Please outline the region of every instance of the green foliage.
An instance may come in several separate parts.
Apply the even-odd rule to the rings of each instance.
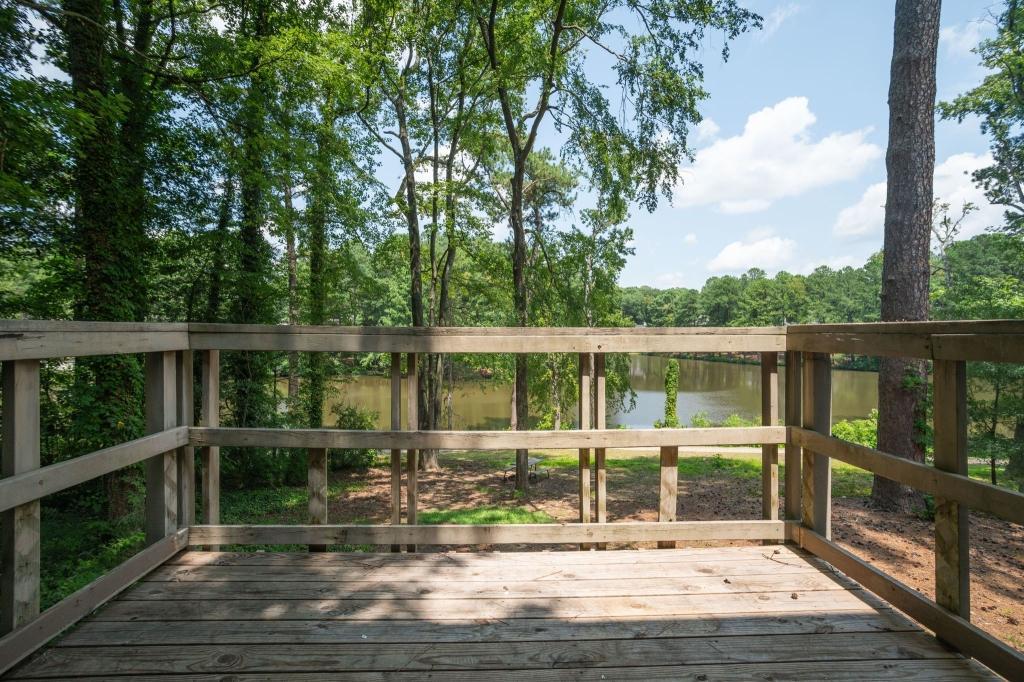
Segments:
[[[873,410],[868,418],[851,420],[842,420],[832,425],[832,435],[839,439],[873,448],[877,447],[878,410]]]
[[[331,411],[336,420],[335,427],[339,429],[352,430],[372,430],[376,428],[377,413],[346,403],[339,402],[332,406]],[[332,469],[366,469],[374,462],[378,455],[378,451],[373,449],[332,449],[329,453],[329,461]]]
[[[554,523],[555,519],[545,512],[524,507],[514,506],[486,506],[468,509],[430,510],[419,512],[418,521],[423,524],[458,524],[463,525],[486,524],[523,524]]]
[[[664,415],[663,419],[655,421],[654,428],[678,428],[680,424],[677,413],[677,403],[680,371],[678,361],[674,359],[669,361],[666,368],[664,382],[664,389],[665,393],[664,404]]]

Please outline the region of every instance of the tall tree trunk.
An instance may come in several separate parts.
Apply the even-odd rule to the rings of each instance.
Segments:
[[[326,284],[325,269],[327,250],[328,197],[331,190],[331,161],[326,128],[328,124],[324,122],[318,133],[315,165],[309,191],[309,203],[307,208],[309,256],[309,282],[308,305],[310,324],[321,325],[326,323]],[[322,426],[324,404],[326,397],[326,370],[324,353],[308,353],[307,394],[307,425],[311,428],[318,428]],[[333,121],[329,124],[333,130]]]
[[[527,244],[523,210],[523,192],[525,177],[526,154],[516,153],[515,168],[511,181],[511,195],[510,218],[513,235],[512,263],[513,267],[514,305],[517,327],[528,327],[528,299],[526,277]],[[528,430],[528,356],[519,352],[515,357],[514,397],[515,430]],[[516,449],[516,488],[524,493],[527,489],[528,481],[528,449]]]
[[[881,321],[924,320],[928,319],[929,253],[932,219],[935,148],[934,139],[934,107],[936,91],[936,55],[939,30],[940,0],[896,0],[893,57],[891,62],[889,137],[886,161],[888,183],[886,199]],[[916,461],[924,461],[923,434],[927,386],[927,365],[925,361],[900,358],[883,358],[880,364],[878,446],[880,450]],[[894,511],[910,511],[923,505],[921,495],[908,487],[875,475],[871,499],[878,508]]]
[[[223,291],[223,273],[225,266],[225,253],[229,242],[232,213],[234,201],[234,180],[231,174],[227,173],[224,179],[224,183],[218,215],[218,220],[214,234],[212,248],[211,267],[209,275],[209,289],[205,319],[206,322],[220,322]]]
[[[283,226],[285,235],[287,270],[288,275],[287,296],[288,309],[287,313],[289,325],[298,325],[297,253],[291,177],[289,172],[285,174],[283,190],[284,214]],[[289,351],[288,356],[287,369],[288,373],[287,382],[287,390],[289,405],[294,406],[298,398],[299,390],[299,355],[297,351]]]

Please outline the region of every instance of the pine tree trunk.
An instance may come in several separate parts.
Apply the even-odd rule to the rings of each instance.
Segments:
[[[927,320],[929,311],[929,251],[932,221],[934,160],[934,107],[936,91],[936,56],[939,28],[940,0],[896,0],[893,55],[891,64],[889,137],[886,162],[888,180],[886,201],[881,316],[881,321]],[[927,365],[925,361],[900,358],[883,358],[880,364],[878,446],[880,450],[916,461],[924,461],[923,434],[927,386]],[[894,511],[911,511],[923,505],[920,493],[893,481],[875,476],[871,499],[878,508]]]
[[[291,177],[286,174],[283,190],[284,212],[284,229],[286,244],[286,254],[288,278],[287,292],[288,306],[288,325],[298,325],[298,319],[297,259],[295,225],[294,219]],[[287,369],[288,373],[287,381],[289,406],[293,406],[298,399],[299,387],[299,355],[297,351],[290,351],[288,355]]]

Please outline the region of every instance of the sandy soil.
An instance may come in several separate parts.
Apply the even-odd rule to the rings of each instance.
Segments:
[[[1024,650],[1024,527],[979,514],[971,514],[972,621],[1017,648]],[[933,522],[911,515],[883,515],[872,510],[863,498],[834,498],[833,534],[835,541],[922,593],[934,598]],[[511,505],[542,511],[563,522],[577,519],[577,479],[575,470],[554,468],[532,488],[527,500],[516,500],[511,485],[493,463],[454,456],[455,460],[443,458],[441,471],[419,473],[420,510],[465,509],[490,505]],[[706,475],[698,479],[679,478],[679,520],[694,520],[759,518],[760,512],[760,481],[722,475]],[[338,483],[354,484],[353,489],[330,501],[329,518],[338,522],[388,522],[390,481],[387,469],[373,468],[364,473],[338,473]],[[658,471],[608,469],[608,520],[653,520],[657,519]]]

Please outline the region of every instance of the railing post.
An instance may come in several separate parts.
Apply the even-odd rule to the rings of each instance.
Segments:
[[[785,503],[784,511],[786,520],[801,520],[801,450],[787,433],[787,440],[785,450]],[[786,351],[785,418],[786,426],[802,427],[802,354],[798,351]]]
[[[328,480],[328,457],[326,448],[307,448],[308,468],[308,501],[309,523],[313,525],[327,524]],[[307,546],[309,552],[327,552],[327,544],[311,544]]]
[[[606,459],[606,449],[602,447],[594,449],[595,483],[595,506],[596,522],[602,524],[607,522],[607,484]],[[606,400],[606,373],[605,354],[597,352],[594,356],[595,378],[595,412],[594,421],[596,429],[607,429]],[[596,543],[597,550],[603,550],[607,549],[607,543]]]
[[[779,387],[778,382],[778,354],[774,352],[763,352],[761,356],[761,414],[763,426],[774,426],[779,423],[778,410]],[[777,520],[779,503],[778,458],[778,444],[767,444],[762,446],[762,518],[766,520]]]
[[[178,527],[178,503],[177,460],[176,451],[171,450],[146,461],[146,542],[151,544],[176,531]],[[146,353],[146,374],[145,395],[146,433],[154,433],[172,428],[177,424],[176,355],[174,351]]]
[[[407,356],[407,428],[411,431],[418,431],[418,383],[417,354],[410,352]],[[410,448],[407,452],[407,525],[417,525],[418,469],[418,450]],[[407,551],[416,552],[416,545],[411,544],[407,546]]]
[[[802,524],[828,539],[831,539],[831,459],[827,456],[816,453],[805,448],[802,453]],[[803,427],[827,435],[831,433],[831,359],[828,353],[804,353],[803,364]]]
[[[660,450],[659,522],[676,522],[676,516],[678,492],[678,464],[679,446],[663,446]],[[668,549],[676,548],[676,541],[658,541],[657,548]]]
[[[219,427],[220,407],[220,369],[219,350],[206,350],[201,352],[201,401],[200,424],[205,427]],[[220,524],[220,457],[219,446],[204,446],[200,452],[200,463],[202,471],[202,523],[209,525]],[[209,551],[218,551],[220,546],[208,546]]]
[[[579,367],[578,428],[582,430],[589,430],[591,426],[591,385],[590,376],[592,355],[588,353],[580,353],[578,357]],[[587,523],[591,522],[591,481],[590,450],[582,447],[579,451],[579,523]],[[588,550],[592,547],[588,542],[580,545],[580,550]]]
[[[2,532],[0,539],[0,571],[2,575],[0,594],[0,634],[4,634],[32,620],[40,613],[40,502],[35,500],[6,511],[0,517]],[[40,364],[38,360],[5,361],[2,368],[3,402],[2,426],[3,430],[2,465],[2,476],[6,477],[40,468]]]
[[[969,509],[956,501],[936,496],[935,501],[935,591],[937,604],[966,619],[970,619],[969,526]],[[933,412],[934,436],[934,465],[938,469],[963,475],[968,475],[966,361],[935,360],[933,371],[934,408]]]
[[[391,429],[396,431],[401,429],[401,353],[391,353],[391,398],[390,402],[391,412]],[[391,525],[401,525],[401,488],[402,466],[400,449],[392,449],[390,453],[391,463]],[[401,545],[391,545],[391,552],[401,552]]]
[[[192,446],[186,445],[177,451],[178,468],[178,518],[179,528],[186,528],[194,525],[196,496],[195,485],[195,451]],[[189,350],[177,351],[177,424],[191,427],[194,423],[193,351]]]

